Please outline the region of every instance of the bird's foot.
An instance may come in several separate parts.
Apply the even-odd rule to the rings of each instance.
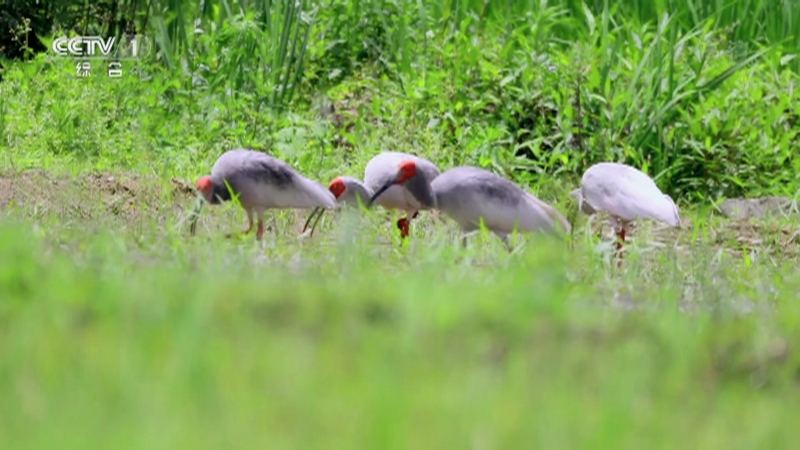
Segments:
[[[401,231],[401,238],[403,238],[404,239],[409,237],[410,233],[410,225],[407,223]]]
[[[410,221],[406,218],[402,218],[397,221],[397,227],[400,231],[401,239],[404,239],[408,237],[410,233]]]

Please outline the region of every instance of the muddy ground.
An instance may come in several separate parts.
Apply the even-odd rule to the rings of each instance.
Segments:
[[[22,172],[7,172],[0,174],[0,211],[28,219],[58,220],[61,224],[114,223],[128,229],[135,226],[173,224],[188,216],[196,197],[193,183],[189,180],[176,178],[166,181],[156,177],[133,173],[119,173],[95,172],[78,175],[57,175],[41,170],[30,170]],[[688,250],[704,242],[709,242],[732,253],[753,252],[793,258],[800,254],[800,225],[796,219],[729,219],[715,215],[698,224],[686,216],[679,230],[658,224],[640,225],[647,230],[646,238],[653,246],[674,246]],[[600,215],[590,219],[591,233],[613,239],[613,232]],[[293,227],[301,228],[308,212],[295,211]],[[635,225],[629,237],[634,240],[641,231]],[[244,215],[230,218],[235,223],[240,220],[244,225]],[[387,217],[387,223],[391,223],[392,218]]]
[[[30,170],[19,173],[0,173],[0,210],[11,210],[24,216],[40,217],[54,215],[66,222],[114,218],[127,223],[156,218],[161,223],[165,222],[168,214],[182,213],[190,207],[195,195],[192,185],[182,180],[174,179],[168,184],[156,178],[135,174],[90,173],[77,176],[55,175],[42,170]]]

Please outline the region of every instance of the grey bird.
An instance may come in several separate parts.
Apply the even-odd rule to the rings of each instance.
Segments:
[[[407,160],[414,161],[418,169],[428,179],[433,180],[442,173],[437,166],[428,160],[414,155],[398,152],[382,152],[371,159],[365,168],[364,183],[349,177],[340,177],[332,181],[329,187],[330,191],[342,202],[348,201],[352,203],[356,197],[362,198],[365,205],[372,196],[374,192],[395,176],[400,163]],[[408,189],[401,185],[392,185],[384,191],[372,202],[368,206],[375,203],[386,209],[398,209],[406,212],[406,217],[399,219],[396,224],[402,238],[409,237],[411,220],[417,217],[423,206]],[[318,209],[311,213],[302,232],[304,232],[314,216],[318,215],[311,229],[311,235],[324,210]]]
[[[331,181],[328,188],[333,195],[340,206],[349,207],[349,206],[356,207],[360,204],[366,205],[373,193],[371,189],[358,180],[348,176],[340,176]],[[316,216],[316,219],[311,227],[310,237],[312,236],[317,224],[326,210],[317,206],[309,215],[301,233],[305,233],[314,217]]]
[[[256,238],[260,240],[264,233],[264,215],[267,209],[302,209],[319,207],[332,209],[336,207],[336,199],[330,191],[320,184],[301,175],[285,162],[261,152],[243,149],[235,149],[223,153],[218,159],[212,169],[210,176],[203,176],[197,180],[197,188],[204,200],[210,204],[219,204],[236,197],[247,214],[249,226],[243,233],[247,234],[252,231],[255,217],[257,221]],[[197,220],[203,202],[199,202],[192,219],[191,233],[194,234]]]
[[[485,227],[499,237],[510,251],[509,234],[516,230],[520,232],[541,231],[550,234],[556,234],[555,222],[559,222],[566,233],[570,233],[570,226],[566,219],[555,209],[524,190],[513,182],[484,169],[467,166],[458,167],[448,170],[431,180],[424,171],[420,171],[414,160],[404,160],[396,168],[395,173],[378,188],[371,199],[373,201],[385,191],[399,185],[403,186],[415,199],[421,205],[420,209],[437,209],[455,221],[465,233],[479,229],[482,220]],[[466,236],[461,240],[466,245]]]
[[[663,193],[649,176],[634,167],[619,163],[603,162],[591,166],[583,175],[580,188],[573,190],[569,195],[578,201],[578,210],[588,215],[598,212],[606,212],[617,236],[617,252],[619,256],[618,267],[622,262],[622,247],[625,240],[625,234],[629,224],[638,219],[654,219],[679,228],[681,221],[678,209],[671,197]]]

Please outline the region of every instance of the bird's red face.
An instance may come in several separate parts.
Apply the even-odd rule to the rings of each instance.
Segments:
[[[404,183],[416,174],[416,165],[414,161],[408,160],[403,162],[399,164],[398,171],[397,184],[402,184]]]
[[[211,178],[207,176],[203,176],[197,180],[196,185],[198,190],[203,196],[206,200],[210,201],[213,192],[213,188]]]
[[[397,174],[389,180],[372,195],[367,205],[368,209],[372,205],[377,198],[394,185],[402,185],[416,175],[416,163],[412,160],[407,160],[399,163]]]
[[[342,195],[344,194],[347,188],[343,180],[337,177],[330,183],[329,188],[330,192],[338,199]]]

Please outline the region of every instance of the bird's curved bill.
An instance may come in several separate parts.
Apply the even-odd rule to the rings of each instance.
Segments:
[[[393,185],[397,184],[397,179],[395,177],[391,179],[379,189],[375,192],[366,205],[368,209],[372,206],[375,200]]]
[[[190,234],[194,237],[196,230],[196,225],[203,207],[205,201],[202,196],[198,195],[195,201],[195,205],[189,217],[190,225]]]
[[[313,233],[319,221],[324,214],[325,210],[321,207],[316,207],[311,213],[308,217],[305,223],[303,228],[302,233],[305,233],[309,225],[314,217],[316,216],[316,219],[311,227],[311,231],[309,237],[313,237]]]

